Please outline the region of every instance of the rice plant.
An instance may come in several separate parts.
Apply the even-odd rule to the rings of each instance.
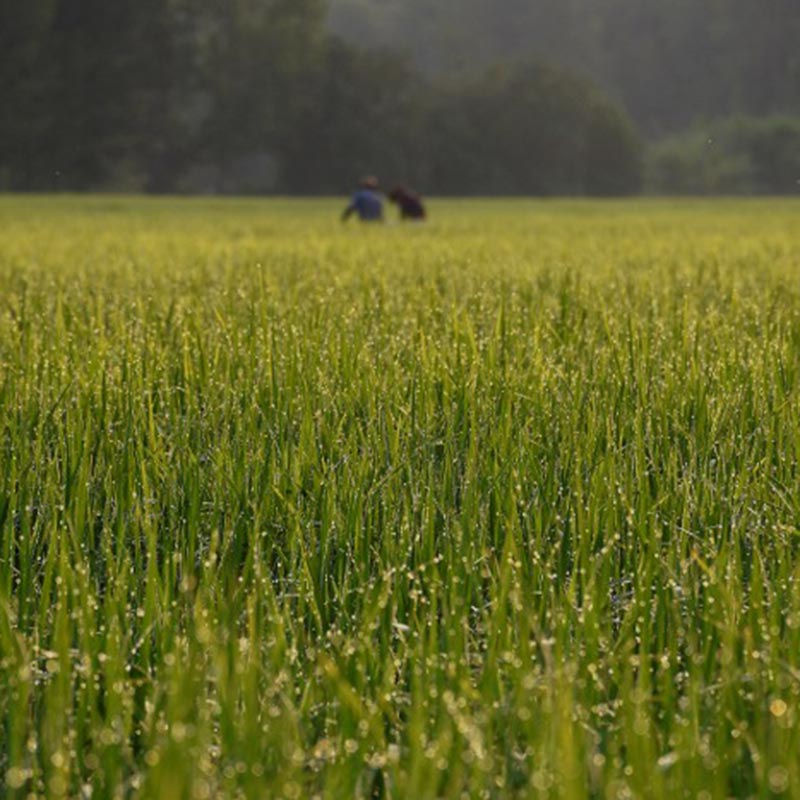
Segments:
[[[340,227],[332,201],[192,201],[0,197],[0,793],[7,797],[162,798],[655,798],[800,797],[800,229],[797,202],[434,202],[428,226]]]

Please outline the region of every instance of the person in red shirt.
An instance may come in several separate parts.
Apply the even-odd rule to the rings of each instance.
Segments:
[[[390,201],[398,205],[400,212],[401,220],[424,220],[426,217],[426,211],[419,195],[415,192],[403,186],[396,186],[387,194]]]

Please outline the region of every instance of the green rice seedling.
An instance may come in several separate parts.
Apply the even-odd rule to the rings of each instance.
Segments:
[[[637,202],[433,201],[430,225],[341,228],[333,202],[8,197],[0,199],[0,775],[3,796],[189,798],[243,797],[504,798],[800,797],[800,494],[798,490],[800,443],[800,233],[797,201]]]

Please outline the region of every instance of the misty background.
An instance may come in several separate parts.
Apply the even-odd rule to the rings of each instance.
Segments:
[[[800,193],[800,2],[791,0],[328,0],[0,0],[0,190],[50,191],[57,190],[310,194],[347,192],[361,173],[376,172],[385,182],[406,181],[428,194],[618,195],[640,192],[695,194]]]

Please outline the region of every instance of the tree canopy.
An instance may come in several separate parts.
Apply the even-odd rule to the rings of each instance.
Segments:
[[[394,50],[341,39],[329,31],[328,6],[321,0],[50,0],[6,0],[0,7],[0,84],[5,112],[0,119],[0,189],[120,190],[313,193],[346,191],[362,172],[372,172],[437,193],[614,194],[635,191],[640,183],[640,148],[637,134],[621,105],[578,72],[524,57],[495,68],[476,58],[472,69],[451,73],[426,73],[410,58]],[[430,4],[440,14],[451,8],[448,0]]]
[[[429,72],[449,73],[509,58],[542,58],[592,75],[605,88],[621,101],[648,136],[655,136],[685,127],[700,117],[715,117],[736,113],[763,114],[775,111],[800,112],[800,4],[795,0],[510,0],[331,0],[331,24],[338,33],[361,45],[398,47],[409,52],[416,63]]]
[[[800,191],[800,119],[778,115],[762,118],[735,116],[696,126],[685,132],[666,139],[650,149],[647,161],[647,188],[654,193],[688,195],[751,194],[794,194]]]

